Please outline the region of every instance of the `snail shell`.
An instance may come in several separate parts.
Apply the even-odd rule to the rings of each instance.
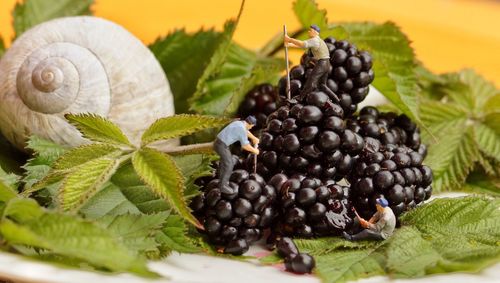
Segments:
[[[122,27],[109,21],[94,17],[70,17],[53,20],[39,25],[22,34],[0,60],[0,125],[3,135],[18,148],[24,149],[27,138],[33,134],[63,145],[76,146],[87,142],[76,129],[65,120],[64,113],[94,113],[107,118],[118,125],[134,144],[138,144],[142,133],[156,119],[174,114],[173,98],[165,73],[154,56],[143,43]]]

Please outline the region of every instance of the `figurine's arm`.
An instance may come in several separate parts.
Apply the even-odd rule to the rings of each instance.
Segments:
[[[253,147],[249,144],[245,144],[247,145],[242,146],[243,149],[250,152],[256,154],[257,156],[260,152],[259,149],[257,149]]]
[[[259,143],[261,141],[256,137],[249,131],[247,131],[247,135],[249,139],[250,138],[252,141],[254,145]]]
[[[287,35],[285,35],[284,39],[285,43],[289,43],[289,46],[300,48],[306,48],[306,45],[304,41],[299,40],[292,38]],[[290,43],[292,44],[294,45],[290,45]]]

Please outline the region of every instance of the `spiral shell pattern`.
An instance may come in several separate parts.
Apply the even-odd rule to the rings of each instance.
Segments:
[[[37,135],[63,145],[76,146],[87,142],[64,118],[65,113],[93,113],[106,117],[118,125],[133,142],[137,144],[143,131],[158,118],[174,114],[173,98],[165,74],[153,54],[136,38],[122,27],[109,21],[94,17],[72,17],[53,20],[39,25],[22,34],[0,60],[0,125],[3,135],[20,149],[24,149],[26,140],[31,135]]]

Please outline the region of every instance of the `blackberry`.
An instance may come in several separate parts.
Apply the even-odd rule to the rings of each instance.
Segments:
[[[254,130],[258,130],[264,128],[268,115],[275,111],[277,107],[276,99],[277,95],[277,88],[272,86],[271,84],[261,84],[256,86],[251,90],[247,93],[243,101],[240,105],[238,111],[238,117],[244,118],[250,115],[255,116],[257,120],[257,124],[255,125]]]
[[[327,83],[327,88],[336,95],[339,100],[338,102],[342,108],[346,117],[349,117],[356,112],[357,104],[364,100],[369,90],[369,84],[374,80],[374,73],[372,69],[372,59],[370,54],[365,51],[358,51],[355,45],[344,40],[338,41],[331,37],[324,39],[330,51],[330,63],[332,68],[329,72]],[[290,90],[292,98],[299,95],[308,78],[314,66],[312,54],[306,51],[301,58],[300,64],[291,68],[290,73]],[[280,96],[286,98],[286,84],[287,78],[285,76],[280,79],[278,88]]]
[[[371,137],[365,137],[367,145],[372,145],[364,148],[363,153],[356,158],[354,168],[348,178],[351,185],[350,190],[350,200],[360,215],[364,218],[369,219],[376,211],[375,202],[377,198],[384,196],[388,201],[390,206],[397,217],[405,211],[409,210],[430,197],[432,192],[432,171],[428,166],[422,165],[423,158],[419,153],[404,145],[383,145],[383,142]]]
[[[347,128],[344,121],[343,110],[339,105],[334,103],[324,92],[315,91],[308,94],[300,101],[282,106],[268,116],[267,127],[261,132],[260,141],[261,153],[258,158],[257,172],[267,179],[278,173],[284,173],[291,175],[298,173],[322,179],[332,179],[336,181],[340,180],[351,171],[353,158],[359,154],[365,145],[361,135]],[[247,160],[247,168],[253,168],[253,156],[249,156]]]
[[[300,253],[292,239],[287,237],[283,237],[277,240],[276,246],[278,255],[284,258],[285,267],[287,271],[302,274],[311,272],[315,265],[315,261],[313,257],[308,254],[304,253]]]
[[[425,145],[421,143],[420,130],[415,123],[410,120],[405,114],[398,114],[391,112],[380,113],[375,107],[367,106],[360,110],[359,116],[354,116],[346,121],[347,128],[361,135],[379,139],[384,145],[393,144],[397,146],[404,145],[416,151],[424,158],[427,154],[427,150]]]
[[[350,208],[348,200],[348,187],[341,186],[332,181],[322,182],[318,178],[299,176],[294,176],[287,180],[281,185],[281,189],[278,193],[278,201],[277,205],[279,213],[279,218],[277,227],[274,231],[280,235],[291,236],[296,236],[304,238],[327,235],[340,235],[340,233],[351,226],[354,216]],[[276,174],[271,180],[275,179],[278,176],[285,176],[282,174]]]
[[[218,187],[219,180],[213,177],[208,183],[205,177],[205,184],[201,194],[193,198],[190,205],[194,214],[204,226],[209,241],[219,247],[223,248],[224,252],[239,255],[247,251],[250,244],[261,238],[263,230],[270,227],[277,215],[274,205],[277,194],[277,189],[272,185],[276,183],[266,184],[264,180],[260,175],[251,173],[243,169],[235,169],[231,175],[229,185],[234,191],[230,194],[221,193]]]

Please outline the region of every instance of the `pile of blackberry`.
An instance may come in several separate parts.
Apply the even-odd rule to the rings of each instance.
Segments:
[[[277,109],[277,104],[275,100],[277,96],[277,88],[269,84],[261,84],[256,86],[251,90],[247,93],[243,101],[240,105],[238,111],[238,116],[243,119],[248,116],[251,115],[255,116],[257,120],[257,124],[255,126],[253,130],[258,130],[264,128],[266,123],[267,117],[269,115]]]
[[[257,167],[257,172],[266,178],[282,172],[291,175],[298,173],[324,180],[340,180],[350,172],[353,163],[353,159],[363,148],[364,144],[362,136],[346,128],[343,109],[332,101],[323,91],[313,91],[296,103],[290,103],[282,106],[268,117],[267,126],[261,133],[260,142],[261,153]]]
[[[263,230],[270,227],[276,216],[276,209],[274,203],[276,199],[277,191],[272,185],[268,185],[260,175],[256,174],[250,173],[243,169],[237,169],[231,174],[229,186],[235,190],[230,194],[224,194],[218,189],[219,179],[213,177],[209,182],[206,177],[201,183],[205,183],[201,194],[193,198],[190,205],[194,214],[201,223],[203,223],[209,242],[222,249],[224,253],[230,253],[236,255],[240,255],[244,253],[248,250],[250,244],[258,240],[262,237]]]
[[[422,165],[424,157],[419,153],[404,145],[400,145],[390,144],[384,145],[378,140],[367,136],[366,141],[371,146],[366,148],[361,155],[356,158],[354,168],[350,175],[347,178],[351,185],[350,200],[360,215],[364,218],[369,219],[376,211],[375,203],[377,198],[383,196],[387,199],[392,210],[397,218],[405,211],[409,210],[430,197],[432,192],[432,171],[428,166]]]
[[[317,178],[307,177],[299,174],[288,179],[285,174],[277,174],[271,178],[270,183],[277,183],[282,184],[278,193],[279,220],[275,227],[274,232],[280,235],[293,236],[297,236],[303,238],[309,238],[314,236],[339,235],[353,224],[354,214],[348,201],[349,193],[349,188],[344,186],[339,185],[332,181],[323,182]]]
[[[338,41],[331,37],[329,37],[324,40],[329,49],[330,55],[330,63],[332,68],[329,73],[327,85],[330,90],[337,95],[340,101],[339,103],[347,118],[357,111],[357,104],[364,100],[369,90],[368,86],[374,80],[374,73],[372,69],[372,59],[370,54],[365,51],[359,51],[354,44],[344,40]],[[290,73],[290,91],[292,97],[297,96],[305,84],[314,67],[313,58],[311,52],[306,52],[301,58],[300,64],[291,68]],[[287,79],[285,75],[279,82],[279,92],[280,96],[286,97],[286,87]]]

